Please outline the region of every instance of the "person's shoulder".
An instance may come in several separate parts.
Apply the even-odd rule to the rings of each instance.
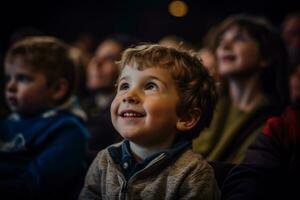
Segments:
[[[79,126],[84,126],[85,123],[84,122],[81,118],[74,114],[68,111],[62,110],[60,111],[56,111],[55,116],[54,114],[53,119],[56,123],[61,124],[73,124]]]
[[[56,110],[52,111],[55,113],[52,115],[59,119],[81,119],[73,113],[71,111],[62,109],[63,110]]]
[[[70,132],[73,136],[77,135],[86,139],[90,136],[84,122],[78,117],[70,112],[66,111],[53,111],[53,114],[50,110],[46,116],[44,114],[43,119],[44,117],[43,122],[48,127],[48,131],[53,130],[50,132],[63,132],[67,133]]]
[[[299,117],[300,111],[298,107],[296,108],[292,106],[288,106],[281,115],[270,117],[267,121],[262,131],[265,136],[274,137],[281,137],[282,134],[287,135],[291,137],[295,137],[300,134],[300,130],[299,125],[298,123],[300,119]]]
[[[176,165],[178,166],[182,166],[184,168],[188,168],[202,170],[206,170],[206,169],[210,170],[212,169],[211,167],[201,154],[193,152],[192,149],[189,148],[187,149],[179,155],[176,161]]]
[[[185,160],[189,160],[189,159],[194,160],[201,161],[199,162],[205,161],[204,157],[200,154],[199,153],[195,153],[191,148],[188,148],[184,151],[183,151],[180,157]]]
[[[175,174],[179,177],[184,177],[184,178],[180,180],[184,182],[184,183],[188,183],[188,185],[192,184],[193,186],[197,186],[201,189],[203,185],[207,185],[210,189],[210,187],[215,188],[217,184],[216,184],[214,172],[212,166],[199,154],[195,153],[191,150],[189,149],[182,153],[178,158],[175,163],[171,165],[169,169],[170,173],[169,172],[170,175]]]

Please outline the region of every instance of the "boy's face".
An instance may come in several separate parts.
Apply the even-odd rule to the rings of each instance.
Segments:
[[[244,74],[248,74],[247,72],[257,71],[258,67],[259,67],[262,60],[260,56],[260,52],[259,47],[256,41],[244,30],[239,29],[237,26],[233,26],[224,32],[221,38],[218,46],[216,52],[217,57],[218,61],[218,71],[221,76],[232,76],[236,75],[238,76]]]
[[[111,113],[113,125],[123,137],[137,144],[147,147],[167,147],[172,143],[177,131],[176,126],[178,119],[176,108],[179,98],[175,84],[168,70],[160,68],[151,68],[140,70],[134,68],[130,66],[126,65],[122,72],[118,82],[117,94],[111,105]]]
[[[5,67],[6,82],[5,93],[7,103],[11,111],[19,113],[28,115],[33,114],[39,111],[50,108],[54,106],[53,92],[52,89],[47,86],[47,82],[46,78],[44,74],[33,70],[32,67],[25,63],[23,57],[17,56],[11,63],[7,63]]]

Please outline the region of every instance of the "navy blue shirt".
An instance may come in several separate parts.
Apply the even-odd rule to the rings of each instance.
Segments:
[[[87,167],[85,161],[85,157],[88,135],[88,133],[82,121],[69,112],[60,110],[51,110],[35,116],[27,117],[16,115],[12,115],[6,119],[0,121],[0,190],[1,198],[14,199],[73,199],[78,197],[72,196],[78,194],[82,185],[84,177]]]

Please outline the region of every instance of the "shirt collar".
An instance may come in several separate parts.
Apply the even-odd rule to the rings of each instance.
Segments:
[[[18,113],[13,113],[9,115],[8,119],[14,121],[20,121],[20,120],[34,117],[49,118],[54,116],[57,115],[58,111],[57,109],[52,109],[45,111],[40,114],[33,115],[29,117],[24,115],[22,115]]]
[[[174,144],[170,149],[166,149],[156,153],[148,157],[141,162],[137,163],[135,160],[133,155],[130,149],[129,141],[128,140],[124,140],[121,145],[122,146],[117,147],[113,146],[109,147],[108,151],[115,162],[119,164],[122,169],[123,174],[125,175],[126,179],[128,179],[136,172],[142,169],[147,166],[150,162],[159,156],[163,154],[165,155],[166,159],[171,159],[173,158],[185,149],[190,146],[191,146],[191,142],[186,140],[179,140],[177,139]]]

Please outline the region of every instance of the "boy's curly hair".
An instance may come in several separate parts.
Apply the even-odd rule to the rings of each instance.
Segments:
[[[69,85],[69,89],[64,98],[60,100],[57,104],[61,104],[65,102],[72,94],[74,89],[76,80],[75,81],[76,73],[75,74],[76,67],[74,61],[70,56],[70,49],[68,45],[62,41],[53,37],[43,36],[38,36],[34,37],[29,37],[15,43],[8,51],[5,58],[5,64],[13,63],[17,56],[21,56],[28,65],[34,70],[44,73],[46,77],[48,87],[52,86],[53,83],[60,78],[65,79]]]
[[[178,115],[184,115],[184,113],[197,109],[200,110],[200,120],[192,130],[183,136],[190,140],[198,136],[201,131],[205,128],[208,127],[212,119],[213,113],[217,99],[217,92],[214,80],[209,74],[208,70],[204,67],[198,58],[192,53],[186,51],[182,51],[177,49],[164,47],[156,44],[143,44],[132,48],[128,48],[123,54],[119,64],[122,70],[127,64],[140,70],[155,67],[163,68],[170,70],[172,77],[176,84],[176,86],[180,99],[180,101],[177,107],[177,111]]]

